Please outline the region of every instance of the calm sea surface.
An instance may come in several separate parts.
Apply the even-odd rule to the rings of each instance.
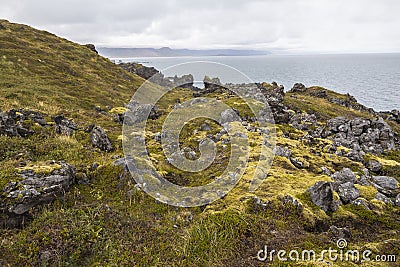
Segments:
[[[209,61],[216,62],[228,65],[237,69],[246,75],[252,80],[256,82],[260,82],[264,81],[269,82],[275,81],[279,84],[283,84],[286,90],[290,89],[294,83],[301,82],[307,86],[318,85],[342,93],[349,93],[357,98],[360,103],[379,111],[396,109],[400,109],[400,54],[355,54],[353,55],[325,55],[279,56],[275,55],[261,56],[242,56],[188,57],[150,58],[138,58],[122,59],[123,62],[138,62],[148,66],[153,66],[159,70],[161,70],[177,64],[194,61]],[[169,77],[172,73],[167,73]],[[223,81],[224,82],[234,82],[232,81]],[[180,75],[183,73],[176,73]]]

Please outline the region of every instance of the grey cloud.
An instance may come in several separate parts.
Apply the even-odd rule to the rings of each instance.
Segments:
[[[98,1],[91,0],[83,1],[48,1],[44,0],[34,1],[25,0],[17,1],[0,1],[0,16],[13,21],[24,23],[47,30],[81,43],[91,42],[103,46],[136,47],[151,46],[155,47],[170,46],[177,48],[209,48],[222,47],[267,49],[276,48],[299,52],[319,51],[324,52],[347,52],[351,51],[370,52],[386,52],[399,51],[400,37],[397,30],[400,26],[400,19],[397,13],[400,7],[400,2],[395,0],[358,0],[344,1],[316,0],[249,1],[229,0],[180,1],[176,0],[166,1],[134,1],[130,0]]]

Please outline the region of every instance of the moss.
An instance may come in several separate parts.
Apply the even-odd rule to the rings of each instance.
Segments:
[[[371,200],[375,198],[377,191],[377,189],[375,187],[371,186],[364,186],[356,184],[355,183],[355,187],[358,189],[359,189],[361,197],[362,197],[368,200]]]

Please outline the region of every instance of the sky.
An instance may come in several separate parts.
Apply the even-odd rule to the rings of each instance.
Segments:
[[[204,0],[200,1],[188,0],[153,1],[121,0],[104,1],[84,0],[59,1],[51,0],[0,0],[0,17],[10,21],[27,24],[37,28],[49,31],[78,43],[92,43],[100,47],[162,47],[200,49],[216,49],[220,48],[268,50],[277,53],[355,53],[378,52],[400,52],[400,1],[394,0],[245,0]]]

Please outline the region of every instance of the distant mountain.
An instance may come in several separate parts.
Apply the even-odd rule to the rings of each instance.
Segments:
[[[172,49],[168,47],[163,47],[158,49],[154,48],[115,48],[101,47],[97,49],[101,55],[110,58],[118,58],[141,57],[168,57],[191,56],[237,56],[260,55],[264,55],[271,54],[267,51],[251,50],[227,49],[220,49],[202,50],[180,49]]]

